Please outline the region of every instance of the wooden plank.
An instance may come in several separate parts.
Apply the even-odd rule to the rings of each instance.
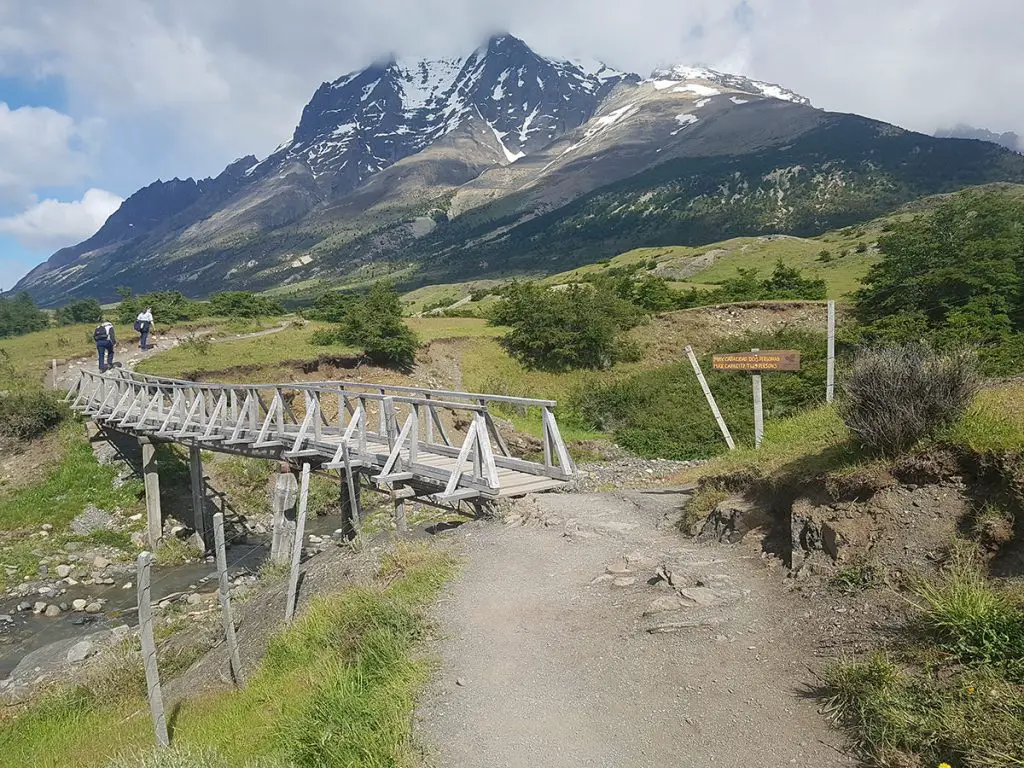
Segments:
[[[755,448],[759,448],[763,438],[764,427],[763,422],[762,383],[760,374],[754,373],[752,377],[753,402],[754,414],[754,430]],[[752,349],[752,352],[758,352],[758,349]]]
[[[685,349],[713,415],[723,435],[730,450],[735,450],[735,444],[726,424],[721,414],[694,353],[691,346],[687,345]]]

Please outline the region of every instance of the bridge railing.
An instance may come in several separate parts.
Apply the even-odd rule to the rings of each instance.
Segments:
[[[500,468],[567,480],[576,472],[552,413],[554,401],[344,382],[269,384],[208,384],[150,376],[117,370],[101,374],[84,370],[68,396],[74,408],[97,420],[122,429],[148,434],[161,439],[197,442],[239,452],[245,448],[278,450],[284,457],[315,456],[327,458],[326,468],[374,467],[381,470],[375,477],[378,483],[390,485],[424,477],[444,483],[446,498],[479,493],[494,495],[500,491]],[[543,409],[543,462],[513,455],[488,410],[488,402],[509,402]],[[441,467],[430,461],[433,456],[455,458],[455,467]]]

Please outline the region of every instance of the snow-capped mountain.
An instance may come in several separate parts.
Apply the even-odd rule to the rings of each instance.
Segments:
[[[755,80],[739,75],[719,72],[708,68],[679,65],[673,67],[656,69],[648,80],[659,90],[671,89],[676,92],[688,92],[705,97],[710,97],[721,93],[716,86],[724,89],[811,106],[810,100],[778,85]]]
[[[291,141],[248,172],[262,174],[283,163],[296,161],[308,166],[314,178],[334,191],[352,189],[404,157],[415,154],[474,118],[482,120],[493,133],[501,162],[513,162],[589,119],[606,94],[619,82],[640,80],[600,64],[589,65],[540,57],[515,36],[499,35],[465,58],[416,61],[399,59],[375,65],[321,85],[305,109]]]
[[[213,179],[158,181],[132,194],[91,239],[57,252],[15,286],[49,306],[83,295],[112,300],[119,285],[141,290],[178,289],[199,296],[228,288],[260,289],[379,275],[381,260],[415,280],[459,280],[470,274],[563,269],[638,246],[706,242],[736,235],[781,232],[808,233],[869,218],[916,196],[989,181],[1024,181],[1024,158],[989,144],[932,138],[864,118],[815,110],[809,100],[780,85],[701,67],[671,65],[644,78],[600,64],[542,57],[515,37],[500,34],[466,56],[426,61],[388,60],[320,85],[304,110],[292,137],[264,160],[242,156]]]

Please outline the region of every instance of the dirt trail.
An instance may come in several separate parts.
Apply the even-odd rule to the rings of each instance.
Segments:
[[[160,333],[152,337],[151,342],[146,350],[142,350],[138,347],[137,340],[120,342],[115,351],[115,363],[132,371],[141,361],[172,348],[188,337],[189,333],[173,330],[167,333]],[[97,371],[97,356],[93,356],[69,360],[66,365],[59,366],[55,389],[69,389],[78,378],[80,369]],[[288,327],[288,322],[262,331],[209,339],[213,344],[259,337],[277,333]],[[198,336],[211,335],[199,331]],[[47,385],[52,383],[47,375]]]
[[[441,666],[417,714],[417,736],[426,747],[428,764],[446,768],[626,766],[798,766],[818,768],[854,765],[842,752],[841,738],[827,726],[806,693],[813,657],[801,630],[802,612],[755,555],[738,548],[693,545],[670,528],[685,495],[638,493],[539,496],[526,522],[469,526],[460,536],[466,566],[438,605]],[[648,583],[660,566],[671,573],[672,582]]]

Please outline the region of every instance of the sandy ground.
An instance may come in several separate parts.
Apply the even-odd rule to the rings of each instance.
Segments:
[[[440,667],[416,714],[416,732],[428,765],[449,768],[625,766],[803,766],[812,768],[854,765],[843,753],[842,737],[828,727],[809,694],[814,678],[810,639],[801,633],[802,610],[751,551],[718,545],[702,546],[683,540],[671,525],[686,496],[661,493],[539,495],[527,519],[465,527],[458,535],[465,568],[445,592],[437,609]],[[660,565],[674,585],[655,577]]]

